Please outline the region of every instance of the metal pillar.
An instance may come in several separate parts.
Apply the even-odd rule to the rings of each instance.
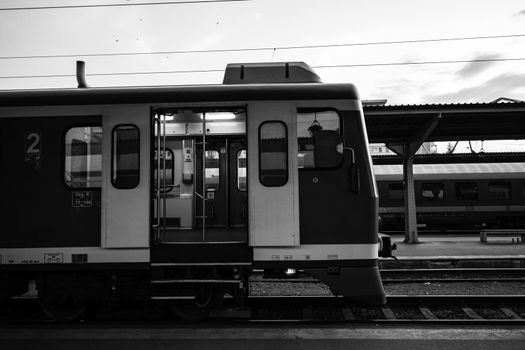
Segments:
[[[413,244],[420,243],[418,238],[416,205],[415,190],[413,167],[414,158],[418,148],[413,148],[414,145],[408,144],[405,148],[407,150],[403,159],[403,179],[405,195],[405,237],[404,242]]]
[[[401,144],[386,144],[387,147],[403,158],[403,180],[405,200],[404,204],[405,208],[405,243],[414,244],[420,243],[418,236],[417,224],[416,201],[413,167],[414,159],[417,151],[437,125],[442,116],[441,113],[434,117],[408,140]]]

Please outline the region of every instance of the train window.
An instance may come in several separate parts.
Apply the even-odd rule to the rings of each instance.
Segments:
[[[489,188],[489,199],[500,200],[512,199],[511,198],[511,184],[510,182],[502,181],[491,181],[490,180],[488,190]]]
[[[205,153],[206,164],[205,177],[206,191],[218,191],[220,186],[220,168],[219,164],[220,164],[219,158],[220,156],[218,151],[214,150],[206,150]]]
[[[71,128],[66,132],[65,139],[65,156],[64,177],[65,183],[68,187],[75,188],[100,188],[102,185],[102,127],[98,126],[89,126],[85,127],[75,127]]]
[[[315,160],[315,155],[316,141],[327,141],[328,138],[314,137],[320,131],[332,131],[336,132],[339,138],[333,138],[336,143],[340,143],[340,117],[337,112],[332,110],[318,111],[303,111],[299,110],[297,114],[298,159],[298,168],[333,168],[341,165],[343,158],[341,153],[341,149],[335,145],[333,155],[325,159],[319,160]],[[321,153],[327,154],[325,151]],[[329,138],[328,142],[332,141]]]
[[[124,189],[128,189],[135,188],[139,183],[139,156],[140,146],[139,131],[137,127],[133,125],[119,125],[114,128],[112,134],[112,183],[115,188]]]
[[[246,150],[239,150],[237,153],[237,186],[238,190],[242,191],[246,191],[247,189],[247,181],[246,154]]]
[[[286,185],[288,178],[288,150],[287,130],[286,125],[282,122],[265,122],[260,125],[259,130],[259,181],[265,186],[273,187]]]
[[[442,183],[422,183],[421,186],[421,197],[426,200],[432,201],[437,200],[443,200],[444,196],[444,184]]]
[[[477,200],[478,198],[478,186],[476,182],[459,182],[455,184],[455,188],[456,198],[459,200]]]
[[[399,200],[400,199],[404,199],[404,187],[402,183],[392,183],[388,184],[388,198],[391,199],[395,199]]]
[[[160,180],[161,188],[165,185],[166,187],[165,192],[169,192],[173,189],[174,183],[174,155],[172,149],[166,149],[166,156],[164,160],[164,153],[165,152],[160,152],[161,158]],[[154,174],[155,188],[157,185],[157,168],[155,165]],[[154,158],[156,165],[157,159],[157,151],[155,151]],[[166,171],[164,173],[164,162],[165,160],[165,167]],[[165,173],[165,178],[163,177]]]

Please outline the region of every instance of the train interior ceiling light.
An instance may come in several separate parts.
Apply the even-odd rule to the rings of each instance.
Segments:
[[[202,113],[200,117],[202,121],[202,119],[209,120],[231,120],[236,118],[235,114],[231,112],[213,112],[209,113]]]

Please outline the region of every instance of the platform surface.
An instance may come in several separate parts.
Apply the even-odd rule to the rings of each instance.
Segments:
[[[415,259],[428,257],[439,258],[455,258],[459,257],[466,258],[475,258],[479,259],[488,258],[521,258],[525,259],[525,244],[521,243],[512,243],[512,237],[490,237],[488,243],[481,243],[479,235],[473,234],[467,235],[419,235],[420,244],[411,244],[403,243],[404,236],[400,235],[392,236],[392,240],[397,246],[394,255],[401,259]]]
[[[282,324],[274,326],[234,327],[179,327],[150,327],[141,324],[131,328],[127,327],[93,328],[88,326],[66,327],[62,329],[58,327],[26,329],[0,329],[0,346],[4,349],[106,349],[135,349],[139,350],[168,349],[227,349],[232,350],[243,349],[296,349],[300,350],[319,349],[386,349],[390,350],[415,349],[432,349],[436,350],[461,349],[469,350],[518,349],[525,349],[525,330],[521,327],[469,327],[458,325],[454,327],[419,326],[388,327],[347,325],[343,326],[334,326],[301,327]]]

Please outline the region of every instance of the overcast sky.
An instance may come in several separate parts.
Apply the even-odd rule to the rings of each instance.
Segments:
[[[88,84],[92,86],[117,86],[199,84],[216,84],[222,82],[222,72],[175,74],[89,76],[102,73],[162,72],[186,70],[222,70],[228,62],[303,61],[313,66],[493,59],[525,59],[525,4],[524,0],[438,0],[357,1],[345,0],[259,0],[234,2],[137,6],[39,9],[8,11],[2,9],[11,7],[162,2],[168,0],[15,0],[0,0],[0,58],[42,55],[73,55],[65,58],[26,58],[0,59],[0,77],[13,76],[72,75],[67,77],[11,79],[0,78],[0,89],[75,87],[75,60],[85,59]],[[324,68],[315,69],[324,82],[350,82],[356,85],[363,99],[388,99],[389,104],[488,102],[502,96],[525,101],[525,60],[478,63],[462,63]],[[508,38],[315,48],[227,52],[88,57],[84,54],[141,53],[174,51],[319,45],[505,35],[520,34],[524,36]]]

